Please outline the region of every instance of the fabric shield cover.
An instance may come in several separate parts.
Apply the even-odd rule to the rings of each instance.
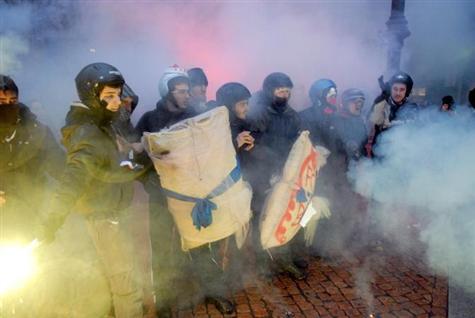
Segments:
[[[142,141],[160,177],[162,188],[190,197],[203,199],[207,197],[230,173],[237,166],[236,153],[232,144],[228,111],[226,107],[219,107],[194,117],[187,119],[157,133],[145,133]],[[212,224],[199,230],[194,226],[191,214],[195,203],[167,197],[169,211],[173,216],[181,237],[183,250],[187,250],[228,237],[235,234],[238,246],[241,246],[246,236],[251,215],[250,205],[252,194],[250,186],[240,178],[222,194],[211,199],[217,207],[212,213]]]
[[[303,131],[293,145],[290,152],[284,167],[282,175],[279,181],[275,183],[266,199],[260,221],[261,244],[264,249],[267,249],[284,245],[293,238],[301,227],[300,222],[313,196],[318,170],[325,164],[328,153],[326,149],[320,147],[316,148],[312,145],[308,131]]]

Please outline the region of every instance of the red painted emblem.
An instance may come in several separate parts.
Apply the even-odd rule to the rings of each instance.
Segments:
[[[289,234],[294,235],[300,226],[300,221],[312,197],[314,189],[317,173],[318,152],[312,147],[310,152],[303,162],[300,168],[299,173],[295,187],[291,192],[288,204],[284,213],[278,225],[274,234],[277,241],[281,244],[283,244],[292,238],[287,237]],[[300,189],[304,190],[306,194],[310,193],[310,195],[306,195],[307,200],[303,202],[297,202],[297,195]]]

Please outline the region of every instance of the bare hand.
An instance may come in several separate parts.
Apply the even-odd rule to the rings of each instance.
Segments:
[[[242,131],[236,138],[238,148],[240,148],[244,145],[248,145],[244,149],[248,151],[254,147],[254,139],[251,135],[249,131]]]

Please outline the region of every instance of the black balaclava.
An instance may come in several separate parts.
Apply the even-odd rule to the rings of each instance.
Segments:
[[[15,125],[18,121],[19,119],[19,115],[20,107],[18,103],[14,103],[16,104],[6,104],[0,105],[0,125],[5,126],[11,126]]]
[[[288,98],[278,97],[274,96],[274,90],[282,87],[293,88],[293,84],[289,76],[283,73],[277,72],[269,74],[264,80],[263,85],[263,91],[267,99],[270,101],[272,109],[273,109],[277,112],[282,113],[288,108]]]
[[[0,125],[13,126],[18,122],[19,116],[20,107],[18,103],[12,104],[6,104],[0,105]],[[19,93],[18,88],[16,84],[13,79],[8,76],[0,74],[0,91],[9,91],[13,92],[17,97]]]

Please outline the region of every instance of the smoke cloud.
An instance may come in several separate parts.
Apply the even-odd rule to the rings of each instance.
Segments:
[[[130,1],[26,1],[0,4],[0,72],[10,74],[19,85],[21,101],[43,112],[40,119],[50,125],[58,135],[71,102],[77,98],[73,79],[83,66],[95,62],[107,62],[121,70],[128,83],[140,97],[140,103],[134,115],[135,120],[146,111],[153,109],[158,97],[158,80],[166,67],[176,63],[185,68],[203,67],[210,82],[207,98],[212,99],[217,88],[228,81],[241,81],[252,91],[258,91],[265,76],[274,71],[287,72],[295,83],[290,104],[298,111],[309,106],[308,90],[313,81],[322,78],[332,78],[337,84],[340,92],[349,87],[356,87],[366,91],[368,102],[380,92],[375,79],[386,70],[386,23],[389,16],[391,1],[297,1],[289,2],[241,1],[217,2],[187,1],[174,2]],[[475,169],[470,166],[475,160],[475,129],[466,116],[448,117],[430,114],[426,121],[393,128],[382,137],[379,148],[380,160],[360,162],[349,171],[357,191],[373,201],[370,207],[371,216],[384,231],[394,235],[403,246],[410,247],[413,242],[401,234],[408,224],[422,227],[420,239],[428,245],[428,260],[435,270],[452,275],[465,288],[474,288],[475,242],[473,211],[475,207]],[[408,0],[406,4],[406,14],[411,32],[403,51],[401,68],[413,75],[416,86],[432,82],[449,85],[461,74],[475,84],[475,73],[463,72],[474,63],[475,4],[471,1],[429,2]],[[368,303],[373,302],[364,265],[357,277],[358,284]],[[458,87],[461,102],[466,88]],[[412,223],[410,215],[419,217]]]
[[[475,206],[475,195],[473,191],[475,184],[475,171],[473,164],[475,157],[475,129],[473,124],[474,116],[466,109],[462,107],[456,117],[428,110],[421,113],[420,119],[414,122],[392,128],[381,136],[377,150],[379,158],[373,161],[365,160],[353,166],[349,173],[358,192],[375,201],[371,206],[370,213],[382,228],[382,231],[398,241],[405,248],[416,244],[408,234],[407,229],[415,226],[420,229],[420,240],[428,246],[427,259],[434,270],[447,275],[450,270],[450,278],[468,289],[474,289],[473,269],[475,265],[475,236],[473,230],[475,219],[473,213]]]

